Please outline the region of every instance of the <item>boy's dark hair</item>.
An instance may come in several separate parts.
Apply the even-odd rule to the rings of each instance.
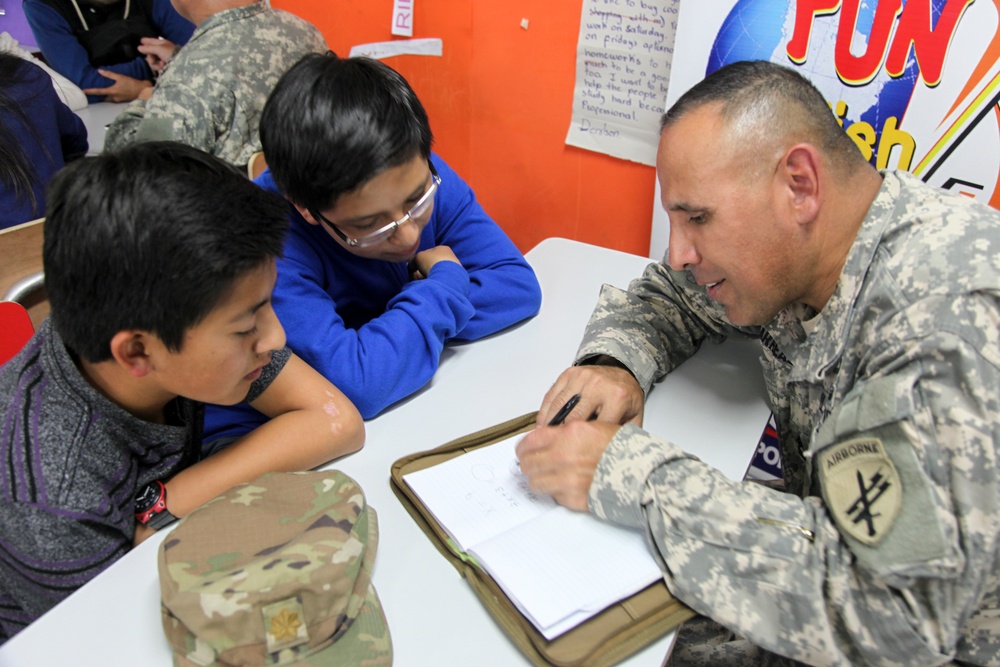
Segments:
[[[425,110],[406,80],[394,70],[379,61],[363,57],[342,59],[332,52],[306,55],[281,77],[265,105],[260,124],[260,135],[266,160],[278,189],[292,201],[310,211],[320,211],[334,206],[338,197],[359,187],[384,170],[403,164],[417,156],[429,158],[432,135]]]
[[[199,150],[170,141],[135,144],[120,151],[78,161],[58,172],[48,188],[43,255],[46,289],[51,305],[53,325],[69,349],[91,363],[111,359],[110,341],[118,331],[136,329],[155,333],[171,351],[180,351],[186,330],[199,323],[226,296],[236,280],[280,255],[287,223],[288,207],[280,198],[256,186],[232,166]]]

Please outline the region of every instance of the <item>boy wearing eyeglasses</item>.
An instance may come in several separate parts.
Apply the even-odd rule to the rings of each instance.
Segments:
[[[438,156],[431,153],[432,134],[424,108],[406,81],[390,67],[369,58],[342,59],[329,53],[305,56],[282,77],[265,106],[259,131],[269,169],[256,180],[263,188],[280,192],[292,203],[291,223],[274,293],[274,307],[287,332],[289,347],[344,391],[367,420],[422,387],[434,374],[446,342],[477,340],[536,314],[542,300],[537,278],[516,247],[478,203],[471,188]],[[205,422],[207,447],[220,446],[261,419],[246,409],[214,409]]]

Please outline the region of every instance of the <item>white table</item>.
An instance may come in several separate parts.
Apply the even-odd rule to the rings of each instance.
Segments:
[[[87,129],[89,146],[88,155],[97,155],[103,151],[107,127],[126,107],[128,103],[97,102],[75,112],[84,122]]]
[[[570,364],[602,283],[607,282],[623,287],[640,274],[649,259],[562,239],[547,239],[525,255],[537,272],[543,291],[542,312],[534,319],[482,341],[446,347],[439,371],[427,387],[368,423],[365,449],[332,464],[357,480],[379,515],[380,537],[374,579],[392,634],[395,664],[405,667],[468,665],[505,667],[530,664],[502,632],[459,574],[438,552],[390,491],[389,467],[396,459],[536,409],[543,395],[560,372]],[[72,665],[169,667],[172,658],[160,625],[156,550],[163,537],[157,534],[0,648],[0,667]],[[653,390],[646,411],[646,429],[670,438],[737,479],[743,475],[768,416],[755,344],[732,341],[703,350]],[[632,667],[661,665],[673,635],[668,635],[621,664]]]

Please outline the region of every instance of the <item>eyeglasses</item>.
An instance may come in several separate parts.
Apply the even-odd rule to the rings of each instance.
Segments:
[[[442,181],[433,164],[428,161],[428,164],[432,178],[430,186],[408,212],[401,218],[390,223],[371,233],[359,238],[353,238],[349,237],[333,223],[317,211],[311,211],[313,216],[328,226],[338,238],[351,247],[365,247],[377,244],[393,235],[397,229],[412,220],[418,219],[427,213],[433,203],[435,194]]]

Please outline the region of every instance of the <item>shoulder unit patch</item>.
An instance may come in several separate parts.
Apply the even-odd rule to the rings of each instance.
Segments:
[[[871,546],[879,543],[888,533],[899,514],[902,503],[902,484],[898,473],[880,440],[876,438],[859,438],[828,447],[818,453],[820,475],[827,505],[839,527],[846,534],[864,544]]]

